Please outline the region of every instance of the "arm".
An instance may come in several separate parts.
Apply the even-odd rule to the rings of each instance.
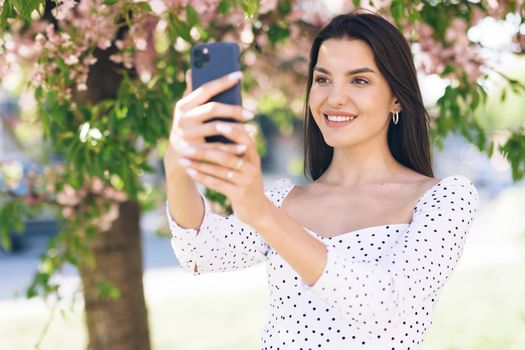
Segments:
[[[302,277],[301,285],[304,290],[308,290],[339,311],[342,317],[352,323],[372,319],[379,320],[395,320],[397,315],[405,314],[419,304],[427,300],[440,290],[450,276],[458,262],[478,205],[478,193],[470,181],[464,177],[458,177],[443,185],[446,191],[441,186],[442,195],[433,196],[420,205],[406,231],[402,233],[389,250],[387,255],[380,262],[355,260],[343,251],[318,241],[284,213],[274,215],[274,220],[259,227],[258,232]],[[287,237],[286,241],[276,237]]]
[[[196,228],[201,227],[205,208],[194,181],[186,172],[184,168],[176,162],[182,157],[176,150],[174,145],[178,142],[174,131],[172,131],[169,138],[167,150],[163,157],[163,161],[166,177],[167,201],[169,203],[168,212],[181,227],[188,228]]]
[[[237,219],[234,213],[225,218],[212,212],[208,201],[205,196],[199,193],[202,202],[205,209],[201,224],[198,229],[190,228],[185,228],[178,224],[171,216],[167,204],[166,211],[172,235],[171,243],[174,251],[184,270],[197,275],[206,272],[217,272],[234,270],[252,266],[265,260],[269,249],[268,245],[251,226]],[[271,204],[275,204],[277,180],[265,194]]]

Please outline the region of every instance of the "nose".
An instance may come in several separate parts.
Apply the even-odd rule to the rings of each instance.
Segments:
[[[341,106],[345,105],[348,101],[349,97],[348,94],[349,92],[347,87],[343,84],[338,82],[334,82],[329,92],[327,100],[327,103],[332,106]]]

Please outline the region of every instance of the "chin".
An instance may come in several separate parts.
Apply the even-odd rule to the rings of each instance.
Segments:
[[[348,139],[344,137],[334,137],[332,134],[331,137],[327,137],[323,135],[323,138],[326,144],[331,147],[336,148],[343,148],[350,147],[357,144],[356,140],[350,139]]]

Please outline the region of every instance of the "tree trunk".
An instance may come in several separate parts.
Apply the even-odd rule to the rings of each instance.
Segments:
[[[143,260],[139,220],[140,212],[138,203],[133,200],[119,204],[119,216],[113,223],[111,229],[105,232],[99,232],[90,244],[94,259],[94,267],[83,262],[80,273],[83,285],[87,331],[89,338],[88,350],[150,350],[150,343],[147,313],[143,289]],[[108,58],[118,50],[113,46],[104,51],[97,49],[93,52],[98,61],[91,68],[87,79],[88,90],[82,93],[76,93],[76,99],[83,101],[98,102],[104,99],[115,99],[122,77],[117,68],[122,69]],[[117,298],[100,297],[100,291],[96,286],[101,282],[106,282],[120,290],[121,295]],[[117,33],[117,38],[121,38],[126,27]]]
[[[113,224],[110,230],[98,233],[90,244],[95,263],[91,268],[86,262],[82,264],[81,274],[85,304],[86,319],[89,338],[88,350],[150,350],[149,334],[142,279],[143,274],[140,230],[139,221],[139,208],[137,203],[128,201],[120,205],[120,214]],[[120,297],[114,299],[100,296],[100,291],[96,285],[102,281],[106,282],[113,286],[118,287],[121,293]]]

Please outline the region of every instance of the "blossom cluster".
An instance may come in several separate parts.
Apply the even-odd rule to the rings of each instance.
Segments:
[[[434,28],[425,23],[419,22],[415,24],[409,24],[405,28],[411,30],[415,30],[418,34],[418,40],[421,57],[421,63],[419,68],[428,74],[436,74],[453,79],[459,79],[465,73],[470,83],[475,83],[479,77],[481,73],[480,67],[485,63],[479,52],[479,47],[477,47],[468,39],[467,34],[468,25],[464,19],[455,17],[450,21],[450,25],[445,32],[445,41],[443,42],[435,38]],[[445,72],[447,66],[454,68],[449,70]]]
[[[49,79],[56,75],[65,75],[58,86],[52,86],[60,93],[62,98],[72,99],[72,85],[79,91],[87,91],[87,80],[90,66],[95,64],[97,60],[93,53],[95,48],[106,50],[111,46],[119,25],[117,20],[119,3],[111,6],[104,4],[102,0],[61,0],[58,6],[53,9],[52,13],[57,21],[57,25],[42,21],[35,23],[33,27],[45,27],[34,36],[34,52],[38,58],[31,80],[35,88],[50,80],[56,83],[57,79]]]
[[[68,184],[65,184],[61,191],[56,194],[56,202],[62,206],[62,214],[65,219],[78,218],[79,214],[85,209],[86,197],[91,196],[94,200],[96,207],[101,216],[94,216],[91,220],[91,224],[102,231],[106,231],[110,229],[113,221],[117,219],[119,215],[119,204],[124,202],[129,198],[125,192],[117,190],[112,186],[104,182],[99,177],[92,177],[89,181],[85,182],[80,189],[75,189]],[[53,187],[49,185],[47,190],[52,191]],[[106,204],[110,208],[105,208]]]
[[[40,176],[43,183],[43,190],[39,192],[42,199],[47,198],[47,201],[56,204],[62,208],[62,216],[66,219],[73,219],[78,222],[82,216],[85,224],[94,226],[103,231],[110,229],[112,222],[118,218],[119,210],[119,204],[128,201],[128,195],[123,191],[117,189],[111,184],[104,181],[98,177],[94,176],[84,181],[81,187],[77,189],[66,183],[57,191],[57,184],[62,181],[62,175],[66,169],[64,165],[60,164],[52,167],[46,167],[44,171],[44,176]],[[100,215],[89,215],[87,214],[94,209],[87,206],[87,200],[88,196]]]
[[[123,64],[125,68],[130,69],[135,68],[142,81],[147,82],[156,74],[156,62],[157,54],[155,46],[155,33],[158,29],[159,25],[166,22],[160,22],[158,17],[146,12],[141,12],[135,16],[133,22],[128,31],[124,34],[124,38],[115,40],[115,44],[119,51],[109,57],[115,63]]]

